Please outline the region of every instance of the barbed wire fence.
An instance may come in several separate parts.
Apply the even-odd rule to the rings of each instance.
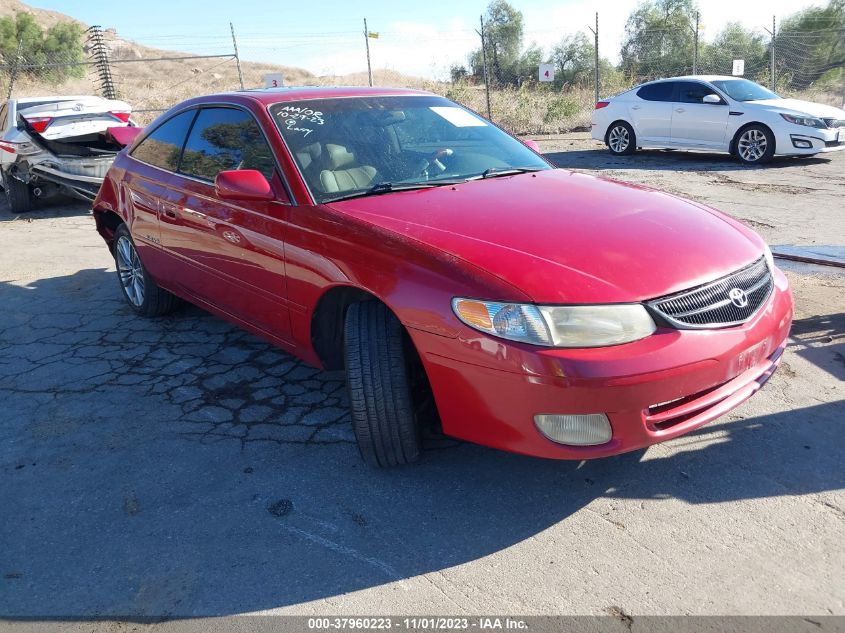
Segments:
[[[750,31],[725,29],[712,41],[705,41],[698,14],[686,25],[641,31],[637,50],[620,55],[621,32],[607,32],[599,13],[579,30],[526,31],[522,40],[533,43],[507,58],[492,43],[483,17],[477,28],[423,29],[416,31],[378,31],[372,19],[368,30],[330,30],[286,36],[265,32],[249,32],[235,36],[234,27],[209,35],[156,35],[144,38],[145,46],[120,38],[112,29],[103,31],[100,43],[66,55],[25,56],[20,51],[0,60],[0,91],[8,95],[103,94],[103,61],[116,96],[132,104],[136,120],[144,124],[162,111],[191,96],[246,87],[262,87],[266,74],[282,72],[286,85],[376,85],[424,89],[452,98],[517,134],[552,134],[588,130],[595,101],[652,79],[690,74],[733,74],[735,60],[743,61],[742,75],[786,95],[799,95],[840,106],[845,100],[845,69],[831,79],[824,60],[813,54],[820,40],[831,36],[830,27],[813,31],[779,30],[776,18]],[[373,65],[368,69],[365,48],[369,49]],[[401,52],[419,51],[414,60]],[[845,30],[834,30],[834,35],[845,38]]]

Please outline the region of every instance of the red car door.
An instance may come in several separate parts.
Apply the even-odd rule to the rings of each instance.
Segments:
[[[177,173],[171,177],[166,197],[161,201],[160,230],[162,247],[180,262],[179,284],[183,291],[253,328],[283,341],[292,340],[285,279],[284,236],[289,207],[271,150],[258,124],[249,112],[240,108],[216,106],[201,109],[188,136]],[[278,195],[274,201],[243,201],[221,200],[216,195],[214,180],[218,172],[231,169],[257,169],[267,176]]]
[[[179,156],[196,111],[192,109],[175,115],[157,127],[132,151],[131,156],[134,161],[121,181],[120,204],[125,211],[127,220],[140,257],[151,274],[168,286],[172,283],[172,264],[161,249],[160,220],[162,202],[167,199],[169,182],[178,165]]]

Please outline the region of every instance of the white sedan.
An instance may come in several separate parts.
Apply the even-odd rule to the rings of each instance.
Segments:
[[[593,138],[604,142],[613,154],[630,154],[639,148],[680,149],[731,153],[744,163],[757,164],[770,160],[774,155],[805,156],[845,149],[845,110],[822,104],[780,97],[760,85],[743,78],[726,76],[687,76],[649,82],[596,104],[591,123]]]

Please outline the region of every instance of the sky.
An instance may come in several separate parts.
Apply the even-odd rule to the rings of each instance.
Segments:
[[[446,78],[452,63],[465,63],[469,52],[480,45],[476,30],[488,0],[429,0],[409,2],[398,0],[361,0],[355,3],[319,0],[308,3],[271,2],[267,0],[148,0],[138,3],[85,0],[33,0],[28,4],[65,13],[86,23],[115,28],[120,36],[153,47],[199,54],[221,54],[233,51],[228,22],[234,23],[241,59],[301,67],[317,74],[341,74],[366,70],[362,19],[367,18],[369,30],[379,32],[379,40],[369,39],[373,67],[391,69],[405,74],[433,78]],[[595,25],[595,11],[599,11],[600,53],[616,62],[627,17],[639,0],[555,0],[509,0],[524,16],[524,45],[535,42],[547,51],[565,35],[581,31],[592,37],[586,27]],[[772,14],[783,16],[821,2],[810,0],[699,0],[703,39],[712,38],[728,21],[737,21],[752,29],[771,28]]]

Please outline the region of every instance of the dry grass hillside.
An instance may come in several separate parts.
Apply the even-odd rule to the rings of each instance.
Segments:
[[[111,69],[120,98],[130,103],[137,113],[135,118],[144,124],[159,114],[155,110],[165,109],[189,97],[215,92],[237,89],[239,85],[237,66],[234,57],[205,59],[191,58],[178,60],[146,61],[164,57],[190,57],[190,53],[171,51],[144,46],[121,38],[114,29],[106,29],[104,34],[112,62]],[[283,73],[287,85],[367,85],[367,73],[344,75],[318,76],[302,68],[241,60],[244,87],[259,87],[263,85],[263,76],[268,73]],[[65,81],[51,85],[21,76],[16,81],[12,91],[14,96],[31,96],[43,94],[99,94],[94,69],[86,66],[86,76],[81,78],[70,77]],[[0,0],[0,17],[13,15],[18,12],[31,13],[45,30],[60,21],[74,21],[86,28],[85,24],[61,13],[31,7],[17,0]],[[396,85],[425,88],[433,88],[433,82],[385,70],[375,69],[374,81],[381,85]],[[4,95],[8,87],[8,77],[0,74],[0,87]]]

